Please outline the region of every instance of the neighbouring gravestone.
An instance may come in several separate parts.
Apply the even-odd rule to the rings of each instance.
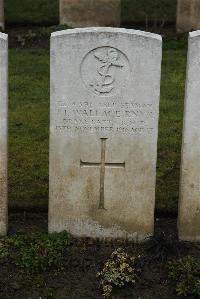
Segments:
[[[178,0],[177,5],[177,32],[179,33],[188,32],[192,30],[200,29],[200,0]]]
[[[181,176],[180,196],[178,229],[179,227],[179,237],[181,240],[192,241],[200,241],[200,103],[199,99],[200,93],[200,31],[190,33],[189,38],[188,60],[185,104],[184,127],[183,138],[182,153]]]
[[[50,129],[50,192],[49,215],[49,232],[66,230],[76,236],[107,238],[125,238],[140,241],[153,234],[154,220],[154,207],[159,103],[161,56],[162,41],[159,35],[132,30],[108,28],[90,28],[69,30],[53,33],[51,39],[51,106]]]
[[[8,92],[7,94],[8,88],[8,49],[8,40],[6,34],[0,33],[0,236],[7,234],[7,120]]]
[[[4,0],[0,0],[0,28],[3,29],[4,29]]]
[[[60,0],[60,23],[69,25],[73,28],[78,27],[103,26],[114,26],[119,27],[121,18],[121,0]]]

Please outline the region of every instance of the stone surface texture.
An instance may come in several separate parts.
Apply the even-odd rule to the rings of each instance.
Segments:
[[[121,0],[60,0],[60,23],[69,25],[73,28],[79,27],[102,26],[113,26],[117,27],[120,26],[121,14]]]
[[[0,33],[0,236],[6,235],[7,231],[7,136],[8,134],[7,129],[8,107],[8,39],[6,34]]]
[[[4,21],[4,0],[0,0],[0,28],[3,29],[4,29],[5,26]]]
[[[200,31],[190,33],[189,38],[188,61],[185,102],[184,125],[183,137],[182,152],[181,175],[180,196],[178,229],[179,227],[179,239],[187,241],[200,241],[200,103],[199,99],[200,93]]]
[[[66,230],[76,236],[100,238],[125,238],[140,241],[153,234],[154,222],[155,187],[160,85],[161,57],[162,41],[159,35],[132,30],[108,28],[90,28],[69,30],[53,33],[51,37],[51,99],[50,144],[50,192],[49,215],[49,232]]]
[[[178,0],[177,5],[177,32],[179,33],[188,32],[194,30],[200,29],[200,0]]]

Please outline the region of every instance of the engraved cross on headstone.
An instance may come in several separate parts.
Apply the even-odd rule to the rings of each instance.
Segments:
[[[100,167],[100,194],[99,209],[105,209],[104,204],[104,194],[105,176],[105,169],[108,168],[125,168],[125,162],[121,163],[106,163],[105,160],[106,146],[106,142],[107,138],[101,138],[101,161],[100,163],[92,162],[83,162],[81,159],[80,164],[80,166],[83,167]]]

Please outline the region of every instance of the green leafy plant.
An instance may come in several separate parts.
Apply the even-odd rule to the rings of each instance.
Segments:
[[[196,258],[189,256],[185,256],[187,257],[181,258],[181,259],[169,262],[169,277],[175,281],[176,285],[176,291],[178,296],[183,296],[185,297],[190,296],[194,296],[195,298],[199,298],[200,296],[200,258]]]
[[[135,284],[139,277],[141,270],[139,266],[140,255],[136,257],[128,255],[123,249],[119,248],[112,253],[110,257],[106,262],[103,267],[102,271],[98,272],[96,276],[100,278],[100,285],[103,291],[103,297],[109,297],[113,289],[113,287],[122,287],[129,283],[134,284]]]
[[[59,234],[55,233],[50,235],[46,234],[36,234],[29,236],[25,236],[23,235],[10,239],[10,243],[13,247],[14,245],[15,253],[13,257],[15,265],[29,272],[41,272],[51,268],[55,268],[59,270],[62,269],[63,263],[63,257],[64,251],[68,243],[69,238],[68,233],[64,232]]]

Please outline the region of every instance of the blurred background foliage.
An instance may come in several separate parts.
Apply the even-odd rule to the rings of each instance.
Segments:
[[[5,11],[6,21],[7,25],[44,25],[44,24],[48,25],[59,24],[59,0],[5,0]],[[145,23],[146,25],[154,23],[158,23],[167,24],[175,22],[176,14],[176,0],[122,0],[122,24],[137,23]]]

